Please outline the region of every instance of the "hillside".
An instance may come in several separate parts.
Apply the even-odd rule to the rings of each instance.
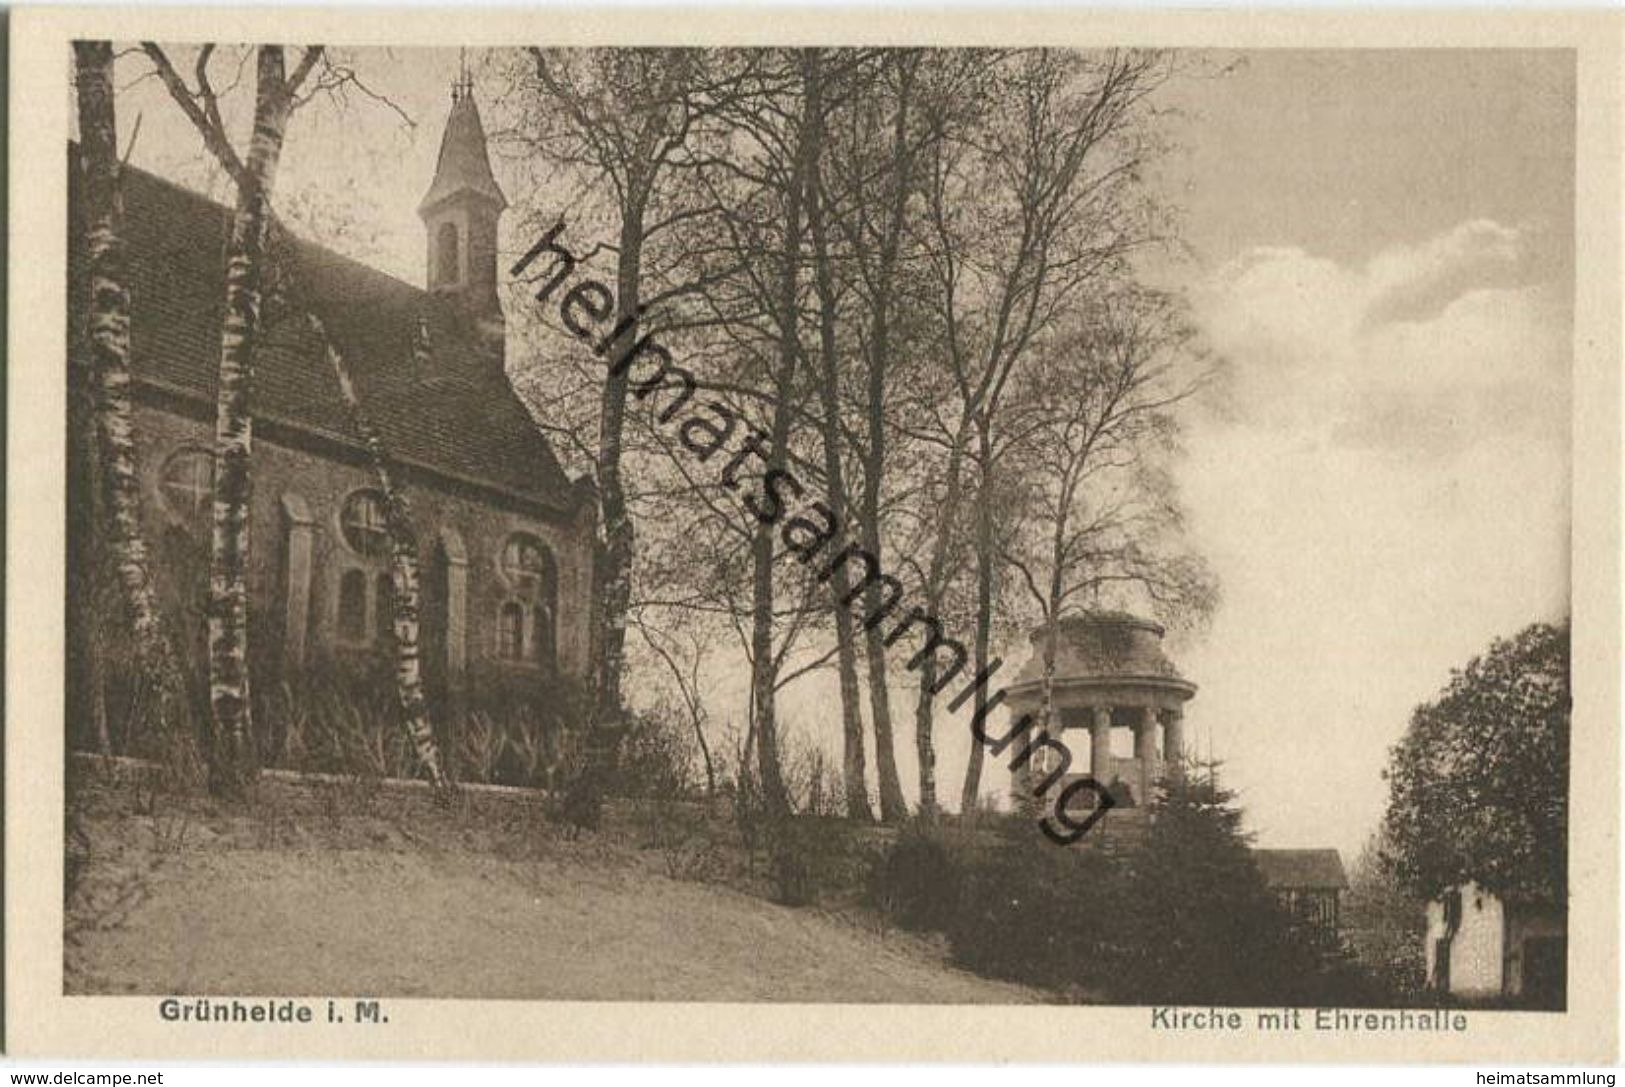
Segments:
[[[533,809],[440,812],[427,805],[347,789],[307,790],[267,783],[253,808],[223,809],[204,801],[134,796],[128,789],[95,788],[80,817],[76,854],[86,858],[70,906],[64,985],[69,993],[310,994],[583,1000],[1010,1003],[1039,999],[1031,990],[982,979],[949,966],[940,946],[896,930],[883,931],[871,913],[857,908],[791,910],[729,883],[671,877],[669,853],[638,846],[635,832],[624,828],[571,840]]]

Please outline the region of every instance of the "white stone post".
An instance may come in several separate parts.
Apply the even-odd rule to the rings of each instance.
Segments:
[[[1090,774],[1101,786],[1109,786],[1113,775],[1114,766],[1111,751],[1111,711],[1109,707],[1096,706],[1092,710],[1093,718],[1090,725],[1091,747],[1091,757]]]
[[[1156,776],[1156,721],[1153,709],[1144,709],[1134,731],[1135,739],[1135,756],[1139,764],[1139,797],[1137,802],[1143,805],[1149,804]]]
[[[1183,713],[1181,709],[1174,708],[1162,711],[1163,739],[1163,755],[1170,777],[1182,777],[1184,772],[1183,755]]]

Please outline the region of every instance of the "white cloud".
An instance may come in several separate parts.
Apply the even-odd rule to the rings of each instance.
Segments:
[[[1467,290],[1487,283],[1502,282],[1514,277],[1525,261],[1524,242],[1518,231],[1485,219],[1468,221],[1417,246],[1393,248],[1377,256],[1367,267],[1367,278],[1373,293],[1368,303],[1368,319],[1374,322],[1423,319],[1433,314]]]
[[[1349,267],[1292,249],[1255,250],[1221,269],[1198,294],[1198,317],[1208,338],[1229,363],[1223,399],[1193,421],[1182,482],[1196,538],[1221,577],[1226,599],[1211,633],[1186,652],[1185,669],[1202,687],[1190,719],[1208,729],[1266,842],[1356,847],[1380,815],[1386,795],[1380,774],[1388,747],[1402,732],[1411,710],[1492,637],[1567,610],[1569,323],[1567,307],[1549,286],[1515,281],[1522,246],[1516,231],[1473,221],[1422,244],[1384,252],[1362,266]]]
[[[1287,247],[1254,250],[1221,268],[1196,294],[1199,318],[1214,348],[1231,363],[1222,411],[1242,422],[1300,432],[1315,430],[1352,444],[1437,453],[1460,448],[1490,426],[1557,432],[1565,428],[1568,415],[1568,317],[1563,302],[1548,285],[1519,282],[1527,265],[1518,233],[1490,222],[1472,221],[1418,245],[1390,249],[1355,269]]]

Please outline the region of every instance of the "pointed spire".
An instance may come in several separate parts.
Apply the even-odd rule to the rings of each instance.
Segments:
[[[498,293],[497,254],[500,216],[508,204],[492,172],[485,134],[475,99],[467,52],[460,58],[458,75],[452,86],[452,100],[440,147],[434,178],[418,209],[425,228],[425,285],[440,300],[451,303],[463,323],[459,335],[472,334],[500,369],[505,339],[503,314]]]
[[[427,215],[434,207],[454,196],[467,193],[492,201],[499,211],[508,205],[495,179],[489,161],[486,137],[473,94],[472,81],[465,54],[458,79],[452,86],[452,104],[439,152],[435,177],[419,208],[420,216]]]
[[[472,95],[472,78],[467,59],[467,49],[464,47],[459,49],[459,74],[456,80],[451,84],[451,99],[454,104]]]

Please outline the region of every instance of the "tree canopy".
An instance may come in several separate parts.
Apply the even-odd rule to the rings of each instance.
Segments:
[[[1455,672],[1437,699],[1416,708],[1404,739],[1393,749],[1385,776],[1390,788],[1385,859],[1408,890],[1424,898],[1435,898],[1444,889],[1470,881],[1502,897],[1561,903],[1566,889],[1570,705],[1570,629],[1566,619],[1561,625],[1533,624],[1510,639],[1496,639],[1486,653]]]

